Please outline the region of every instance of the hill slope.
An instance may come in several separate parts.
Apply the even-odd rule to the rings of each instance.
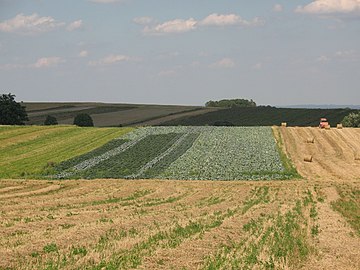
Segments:
[[[213,125],[217,122],[229,122],[236,126],[265,126],[280,125],[281,122],[286,122],[291,126],[318,126],[320,117],[324,117],[328,118],[329,122],[333,126],[341,122],[346,115],[357,110],[341,109],[295,109],[268,107],[257,107],[253,108],[234,108],[216,111],[196,116],[186,117],[188,118],[177,119],[163,123],[161,125],[179,125],[192,126]]]
[[[207,108],[199,106],[158,105],[130,104],[88,103],[83,102],[81,103],[24,103],[29,117],[29,122],[26,124],[35,125],[42,125],[47,115],[55,116],[60,124],[73,124],[73,120],[76,115],[80,113],[87,113],[93,118],[95,126],[100,127],[121,126],[148,125],[157,124],[182,117],[186,117],[205,113],[218,110],[218,108]]]

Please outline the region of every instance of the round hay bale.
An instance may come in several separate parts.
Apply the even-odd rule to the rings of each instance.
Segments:
[[[309,137],[308,139],[307,137],[306,143],[311,143],[312,145],[315,141],[315,138],[313,137]]]
[[[337,129],[343,129],[343,125],[341,124],[337,124]]]
[[[355,156],[355,160],[360,161],[360,153],[356,153]]]
[[[312,155],[308,155],[304,157],[304,161],[307,162],[312,162],[313,160],[313,156]]]
[[[287,127],[287,123],[286,122],[282,122],[281,125],[281,127]]]
[[[331,126],[330,125],[326,125],[325,128],[326,130],[330,130],[331,128]]]

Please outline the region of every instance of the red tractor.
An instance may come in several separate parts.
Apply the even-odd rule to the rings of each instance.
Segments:
[[[325,118],[321,118],[320,121],[319,128],[323,129],[324,128],[328,127],[329,125],[329,123],[327,119]]]

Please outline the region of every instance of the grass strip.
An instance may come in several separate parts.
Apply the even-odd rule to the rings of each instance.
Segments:
[[[333,209],[339,212],[347,221],[353,228],[358,236],[360,236],[360,190],[355,188],[347,187],[339,187],[337,188],[340,198],[336,201],[331,203]]]

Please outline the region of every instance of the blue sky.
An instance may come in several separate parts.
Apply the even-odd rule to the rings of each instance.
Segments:
[[[31,101],[92,101],[138,103],[183,104],[200,105],[211,99],[234,98],[252,98],[259,104],[283,105],[296,104],[360,104],[360,0],[271,1],[255,0],[250,1],[234,0],[77,0],[0,0],[0,70],[1,92],[10,92],[16,94],[18,100]]]

